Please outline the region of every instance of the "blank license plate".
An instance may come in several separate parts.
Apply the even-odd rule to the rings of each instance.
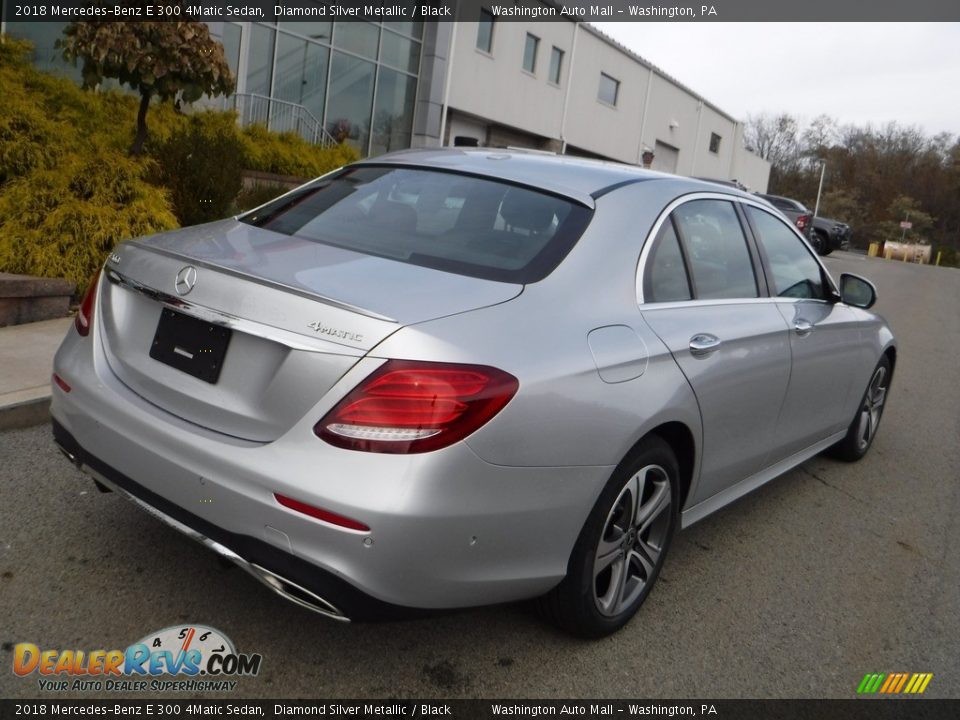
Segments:
[[[229,328],[216,325],[164,308],[155,334],[150,352],[150,357],[214,385],[218,380],[232,332]]]

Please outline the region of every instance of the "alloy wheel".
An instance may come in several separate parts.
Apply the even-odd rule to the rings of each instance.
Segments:
[[[872,442],[879,424],[887,392],[887,367],[881,366],[876,369],[865,396],[860,412],[857,433],[858,446],[861,451],[865,450]]]
[[[625,484],[609,512],[596,550],[593,568],[594,601],[599,612],[604,616],[613,617],[632,607],[648,585],[655,579],[657,566],[670,535],[671,507],[673,501],[670,481],[666,471],[660,465],[648,465],[639,470]]]

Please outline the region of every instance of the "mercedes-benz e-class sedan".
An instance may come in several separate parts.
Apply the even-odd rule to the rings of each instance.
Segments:
[[[658,577],[674,533],[823,450],[853,461],[866,453],[875,437],[896,361],[894,338],[883,320],[868,311],[876,296],[870,282],[845,273],[837,285],[791,223],[756,196],[698,181],[578,159],[496,151],[407,151],[360,162],[313,181],[243,216],[121,243],[109,256],[55,359],[52,411],[55,442],[105,489],[120,491],[150,512],[237,563],[286,598],[337,619],[361,619],[536,598],[548,616],[573,633],[598,637],[620,628],[636,612]]]

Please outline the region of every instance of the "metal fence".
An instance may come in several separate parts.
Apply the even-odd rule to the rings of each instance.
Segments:
[[[237,111],[240,123],[244,126],[256,124],[263,125],[273,131],[279,132],[292,131],[299,135],[312,144],[328,147],[337,143],[319,120],[304,106],[291,102],[252,93],[237,93],[232,96],[233,108]]]

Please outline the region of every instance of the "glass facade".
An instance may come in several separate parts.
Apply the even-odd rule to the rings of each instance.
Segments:
[[[68,22],[16,22],[7,24],[7,31],[13,36],[28,40],[34,45],[31,60],[34,65],[43,71],[69,77],[79,83],[82,78],[79,61],[76,68],[65,61],[62,56],[62,50],[55,47],[56,41],[62,38],[62,32]]]
[[[305,108],[334,138],[351,144],[365,156],[410,147],[422,45],[423,23],[410,21],[364,22],[281,22],[277,25],[270,23],[224,23],[223,37],[227,58],[235,74],[245,69],[236,92],[267,97]],[[296,130],[296,115],[285,105],[265,113],[254,113],[266,119],[272,130]],[[241,50],[246,47],[246,63],[241,62]]]
[[[410,147],[421,58],[424,23],[415,21],[355,22],[282,21],[278,23],[214,23],[210,29],[224,44],[225,57],[237,80],[237,104],[243,122],[267,123],[272,130],[302,132],[306,124],[325,129],[333,138],[353,145],[364,156]],[[55,45],[66,23],[24,23],[12,24],[11,33],[31,40],[35,46],[33,62],[40,68],[80,79],[79,69],[66,64]],[[233,107],[234,98],[227,98],[220,107]]]

